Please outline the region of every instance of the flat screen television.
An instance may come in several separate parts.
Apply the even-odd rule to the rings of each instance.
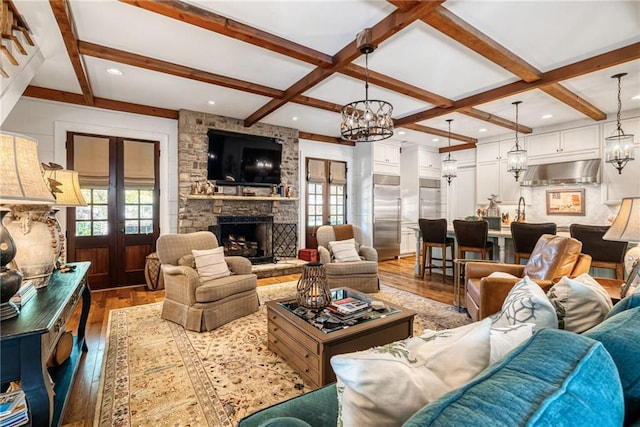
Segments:
[[[214,130],[208,130],[208,180],[214,181],[219,185],[239,185],[268,186],[280,184],[281,174],[282,145],[274,138],[265,137]]]

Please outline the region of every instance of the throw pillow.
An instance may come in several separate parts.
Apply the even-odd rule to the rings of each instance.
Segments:
[[[503,304],[500,316],[494,320],[493,327],[503,327],[523,323],[534,323],[536,330],[543,328],[558,328],[558,321],[555,309],[540,286],[534,282],[526,275],[522,280],[513,286],[506,298]]]
[[[586,273],[572,279],[565,276],[548,291],[547,296],[556,309],[559,329],[563,329],[580,334],[603,321],[613,306],[611,299],[605,289],[594,279]]]
[[[195,259],[196,269],[199,276],[202,282],[229,276],[231,273],[224,259],[224,247],[217,247],[217,248],[206,250],[192,250],[192,253]]]
[[[355,239],[346,239],[348,240],[334,241],[329,241],[329,247],[336,262],[349,262],[360,261],[361,259],[356,249],[356,244]]]
[[[439,331],[425,331],[420,337],[415,337],[359,352],[334,356],[330,361],[337,378],[339,425],[350,426],[399,426],[421,407],[449,391],[465,384],[488,366],[490,349],[489,339],[490,321],[486,319],[457,328]]]
[[[506,327],[492,327],[490,335],[490,357],[489,366],[499,361],[511,351],[532,336],[535,324],[529,323],[522,323]]]
[[[518,277],[509,273],[496,271],[497,272],[493,272],[488,276],[486,277],[497,278],[502,278],[517,279]]]

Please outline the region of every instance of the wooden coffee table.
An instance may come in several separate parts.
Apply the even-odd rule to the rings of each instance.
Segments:
[[[281,357],[302,376],[305,381],[316,388],[335,381],[336,377],[330,365],[331,356],[363,350],[407,338],[413,334],[413,322],[416,312],[384,301],[386,307],[398,310],[380,318],[371,320],[333,332],[325,333],[278,303],[291,301],[291,299],[266,302],[268,321],[268,348]],[[381,300],[373,295],[364,295],[371,300]],[[351,294],[357,292],[348,288],[344,288]]]

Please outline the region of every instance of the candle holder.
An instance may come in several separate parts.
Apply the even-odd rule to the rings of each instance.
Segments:
[[[331,293],[327,283],[324,265],[320,263],[309,263],[303,266],[302,274],[297,284],[297,301],[299,305],[311,309],[321,309],[329,305],[331,301]]]

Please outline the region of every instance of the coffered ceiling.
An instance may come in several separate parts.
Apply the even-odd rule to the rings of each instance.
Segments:
[[[521,133],[529,133],[534,128],[583,119],[597,121],[617,112],[617,83],[610,76],[624,71],[629,75],[622,79],[623,111],[640,108],[640,1],[400,1],[335,0],[331,1],[93,0],[13,0],[46,58],[24,95],[104,108],[175,118],[181,108],[244,119],[248,126],[261,122],[297,128],[305,138],[339,143],[340,106],[364,98],[365,57],[356,48],[355,36],[368,27],[378,48],[369,57],[370,98],[385,100],[393,104],[396,127],[393,141],[422,144],[441,148],[447,146],[446,119],[452,118],[452,144],[472,144],[479,138],[513,132],[515,115],[514,101],[521,100],[519,120]],[[122,76],[107,73],[110,68],[121,70]]]

